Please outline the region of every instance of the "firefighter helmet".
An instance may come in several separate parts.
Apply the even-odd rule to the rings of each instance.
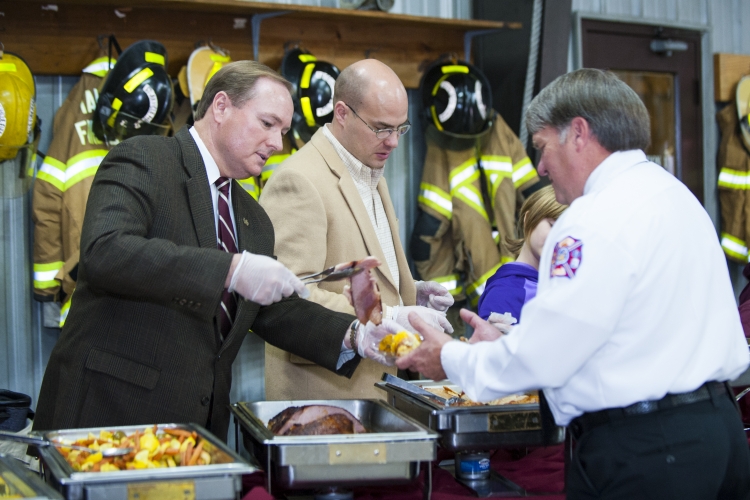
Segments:
[[[441,60],[428,67],[423,76],[420,85],[424,110],[428,122],[441,132],[456,136],[477,136],[490,129],[493,116],[490,84],[484,74],[471,64],[461,61],[456,62]]]
[[[203,94],[205,87],[214,74],[231,61],[228,51],[222,49],[211,44],[204,46],[198,48],[192,52],[189,58],[187,66],[187,84],[192,109],[195,110]]]
[[[281,74],[293,84],[294,113],[292,127],[304,142],[308,142],[317,128],[333,120],[333,102],[335,81],[340,72],[336,66],[327,62],[319,61],[308,51],[299,48],[295,48],[287,51],[282,61]]]
[[[33,141],[36,121],[35,97],[35,84],[32,74],[23,59],[18,56],[8,52],[0,53],[0,160],[8,160],[16,157],[20,149]]]
[[[168,122],[174,99],[172,81],[166,70],[167,62],[166,50],[160,42],[145,40],[134,43],[123,52],[114,67],[108,74],[99,96],[93,122],[93,130],[98,138],[108,143],[121,140],[138,135],[167,135],[170,129]]]

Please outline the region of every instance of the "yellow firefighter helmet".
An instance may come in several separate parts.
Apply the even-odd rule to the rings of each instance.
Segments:
[[[34,136],[33,132],[36,122],[35,93],[35,83],[30,70],[21,57],[5,51],[0,58],[0,160],[8,160],[16,157],[20,149],[33,141]]]

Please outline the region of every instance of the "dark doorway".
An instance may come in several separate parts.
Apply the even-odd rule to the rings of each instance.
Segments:
[[[582,67],[608,69],[614,72],[637,92],[645,103],[651,117],[651,144],[646,153],[652,161],[661,165],[682,181],[700,201],[704,203],[703,158],[703,122],[701,106],[701,33],[697,31],[650,25],[631,24],[587,19],[581,19],[581,33]]]

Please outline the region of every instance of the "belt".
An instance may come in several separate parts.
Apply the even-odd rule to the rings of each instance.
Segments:
[[[725,384],[720,382],[707,382],[692,392],[673,394],[668,394],[659,400],[641,401],[622,408],[612,408],[584,414],[572,420],[568,427],[576,440],[585,433],[599,426],[634,416],[643,415],[708,400],[715,396],[728,394]]]

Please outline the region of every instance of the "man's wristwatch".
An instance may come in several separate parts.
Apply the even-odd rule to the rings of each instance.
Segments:
[[[360,323],[359,320],[354,320],[350,327],[350,341],[351,347],[358,355],[358,350],[356,341],[357,331],[358,328]]]

